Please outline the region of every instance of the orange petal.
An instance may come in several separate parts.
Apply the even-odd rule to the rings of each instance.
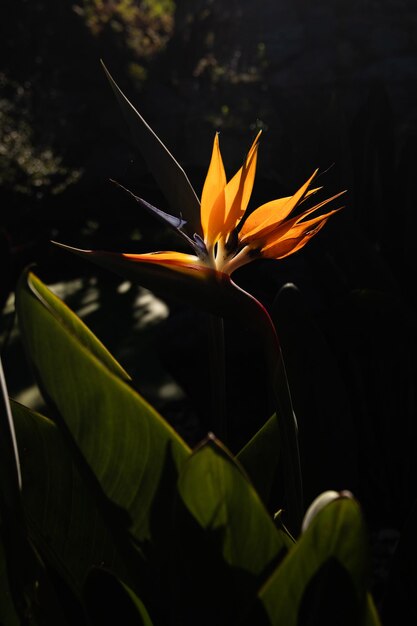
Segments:
[[[269,242],[273,242],[287,237],[288,231],[297,232],[297,225],[300,225],[299,231],[308,229],[308,227],[312,227],[323,218],[335,212],[334,210],[326,214],[322,214],[310,220],[306,220],[307,217],[321,208],[336,198],[342,195],[346,191],[343,191],[315,205],[309,209],[301,213],[296,215],[292,218],[271,227],[262,232],[262,235],[259,239],[263,246],[268,245]],[[256,242],[258,238],[253,239]]]
[[[307,244],[310,239],[318,233],[328,220],[325,219],[313,230],[300,237],[291,239],[285,239],[269,249],[262,255],[266,258],[281,259],[295,253]]]
[[[280,198],[269,202],[261,206],[248,216],[244,223],[240,232],[240,240],[245,243],[249,241],[258,234],[259,228],[269,220],[276,219],[276,226],[285,218],[281,218],[282,212],[285,207],[291,198],[291,196],[289,197]]]
[[[259,131],[248,153],[244,164],[229,182],[225,189],[225,204],[226,202],[224,227],[221,235],[225,236],[235,228],[243,216],[247,208],[253,188],[256,170],[259,139],[262,131]]]
[[[308,220],[304,222],[296,223],[292,220],[284,224],[281,227],[287,226],[289,222],[294,222],[291,226],[285,230],[281,228],[270,234],[261,250],[262,257],[279,259],[289,255],[301,248],[322,228],[329,218],[332,215],[340,210],[340,207],[327,213]]]
[[[296,221],[296,218],[289,220],[283,224],[276,230],[270,233],[266,238],[262,249],[264,249],[278,241],[301,236],[314,229],[322,220],[327,218],[336,212],[340,210],[339,208],[302,222]]]
[[[170,251],[165,252],[157,252],[142,254],[132,254],[124,253],[120,256],[135,262],[142,262],[158,264],[169,266],[176,266],[180,268],[203,270],[207,269],[207,265],[206,267],[197,256],[189,254]]]
[[[257,235],[259,229],[268,219],[272,220],[274,215],[276,221],[274,224],[271,220],[271,225],[274,227],[280,224],[285,218],[281,217],[286,206],[293,196],[288,196],[271,201],[259,207],[250,215],[249,215],[241,229],[241,237],[245,241],[251,240],[254,235]],[[321,186],[307,191],[304,197],[299,204],[303,203],[307,198],[321,189]]]
[[[219,230],[223,224],[225,207],[224,200],[224,191],[226,184],[226,176],[220,150],[218,134],[217,132],[214,140],[211,160],[203,188],[201,199],[201,223],[205,241],[210,245],[212,241],[217,235]]]
[[[289,197],[282,198],[271,201],[263,205],[254,211],[246,220],[241,229],[240,238],[243,243],[247,243],[252,240],[261,236],[284,221],[301,201],[308,195],[310,195],[316,191],[316,188],[308,192],[308,188],[318,171],[318,168],[309,179],[298,190],[295,194]]]
[[[346,193],[346,190],[343,191],[338,193],[326,199],[315,205],[309,209],[303,212],[297,216],[297,224],[300,223],[304,222],[304,221],[306,217],[324,206],[335,199]]]
[[[327,204],[346,192],[342,191],[326,199],[303,212],[286,221],[281,220],[276,222],[272,222],[266,226],[263,225],[251,234],[241,238],[242,244],[259,240],[260,241],[268,239],[270,235],[274,235],[278,233],[282,234],[292,228],[294,224],[298,223]],[[311,194],[316,190],[311,190]]]

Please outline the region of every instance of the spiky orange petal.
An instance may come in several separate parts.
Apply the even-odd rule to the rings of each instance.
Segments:
[[[204,270],[208,267],[204,265],[198,257],[194,255],[171,251],[165,251],[163,252],[156,252],[141,254],[133,254],[123,253],[121,256],[134,262],[144,262],[193,269]]]
[[[318,168],[307,181],[299,188],[295,194],[289,197],[277,199],[267,203],[258,208],[245,220],[240,233],[240,238],[242,242],[246,243],[260,236],[272,228],[278,225],[285,220],[308,193],[308,188],[318,171]]]
[[[215,240],[222,227],[224,222],[225,204],[224,190],[226,185],[226,176],[220,150],[218,133],[216,133],[214,140],[211,160],[203,188],[201,199],[201,223],[205,242],[209,247],[215,243]]]
[[[260,135],[262,131],[259,131],[248,153],[243,165],[227,184],[225,190],[225,217],[222,235],[225,236],[233,230],[242,218],[248,205],[253,188],[255,178],[257,161],[257,155]]]
[[[344,191],[326,199],[307,210],[287,220],[282,220],[275,223],[271,222],[268,226],[263,226],[255,233],[251,237],[242,238],[242,243],[246,244],[246,243],[255,241],[265,242],[272,236],[273,239],[278,234],[281,236],[296,224],[298,224],[310,215],[316,212],[327,204],[345,193]]]
[[[339,208],[306,221],[293,223],[288,229],[288,222],[284,223],[281,227],[269,235],[261,249],[261,257],[280,259],[293,253],[305,245],[324,225],[330,217],[341,209]],[[284,227],[287,227],[285,231]]]

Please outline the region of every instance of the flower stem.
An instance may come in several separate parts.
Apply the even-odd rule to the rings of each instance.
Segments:
[[[270,388],[272,392],[280,434],[282,440],[281,467],[284,490],[284,498],[283,507],[286,512],[288,527],[295,536],[299,534],[303,513],[303,490],[298,438],[298,429],[289,387],[282,353],[275,327],[271,318],[261,303],[248,293],[231,281],[236,290],[236,294],[240,300],[239,304],[241,317],[245,319],[255,331],[263,345],[268,371]]]

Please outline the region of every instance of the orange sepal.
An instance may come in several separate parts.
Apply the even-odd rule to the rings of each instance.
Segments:
[[[207,267],[201,263],[200,259],[197,256],[189,254],[171,251],[165,252],[156,252],[141,254],[122,253],[121,256],[132,261],[137,262],[157,263],[158,264],[174,265],[179,267],[196,269],[200,270],[207,269]]]
[[[261,255],[266,258],[280,259],[290,255],[302,248],[325,224],[330,216],[334,214],[340,210],[340,208],[331,211],[323,215],[318,216],[304,222],[299,222],[294,224],[285,231],[282,227],[279,231],[270,234],[261,250]],[[281,225],[285,227],[288,223]]]
[[[259,139],[262,131],[259,131],[246,157],[244,164],[227,184],[225,190],[225,217],[222,235],[225,236],[234,229],[244,215],[249,202],[253,187],[255,178],[257,161],[257,155],[259,143]]]
[[[316,191],[315,188],[308,193],[308,188],[318,171],[317,169],[312,175],[298,190],[295,194],[289,197],[277,199],[269,202],[256,209],[245,221],[241,229],[240,238],[243,244],[262,236],[285,220],[302,200]]]
[[[218,235],[222,228],[224,222],[225,204],[224,190],[226,185],[226,176],[220,150],[218,133],[216,133],[213,145],[212,155],[209,167],[203,188],[201,199],[201,223],[205,241],[209,248],[214,244]]]
[[[281,220],[276,223],[272,223],[259,229],[256,233],[255,231],[252,236],[240,239],[244,245],[251,242],[262,242],[262,246],[266,244],[271,240],[275,240],[277,236],[281,237],[295,225],[300,223],[313,213],[314,213],[330,202],[346,192],[344,191],[326,199],[303,212],[287,220]]]

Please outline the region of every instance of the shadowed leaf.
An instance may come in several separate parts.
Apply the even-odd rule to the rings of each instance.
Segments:
[[[258,589],[278,560],[282,558],[292,544],[287,535],[276,527],[242,468],[213,435],[199,446],[184,465],[179,477],[178,486],[179,496],[177,537],[175,543],[181,575],[173,594],[184,623],[193,615],[199,615],[198,624],[215,624],[239,623],[247,610],[255,601]],[[207,589],[210,589],[210,601],[207,607]]]
[[[110,74],[103,62],[102,63],[105,73],[120,105],[129,128],[130,136],[136,148],[144,158],[152,174],[173,210],[187,222],[190,234],[197,233],[201,235],[200,212],[200,204],[195,192],[188,178],[183,169],[143,118],[122,92]]]
[[[47,626],[57,623],[67,623],[42,561],[30,540],[21,499],[22,477],[14,424],[1,361],[0,359],[0,557],[0,581],[3,606],[0,615],[6,622],[7,626],[14,623],[17,614],[24,624],[28,614],[32,615],[33,623],[40,619]],[[42,600],[47,602],[47,606],[41,608]]]
[[[95,566],[102,566],[117,572],[119,576],[126,576],[126,570],[122,562],[109,528],[103,520],[104,511],[99,510],[94,496],[80,474],[62,435],[55,423],[42,415],[13,401],[12,408],[17,434],[19,449],[24,451],[22,458],[23,489],[22,494],[24,508],[31,535],[39,548],[48,560],[74,590],[79,594],[88,571]]]

